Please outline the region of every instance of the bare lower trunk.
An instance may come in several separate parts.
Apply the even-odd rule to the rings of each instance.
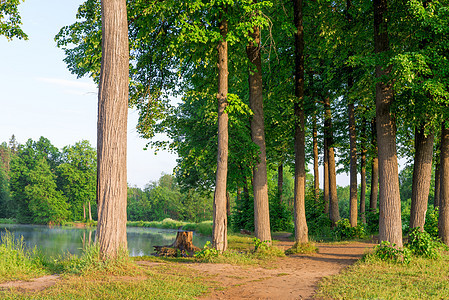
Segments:
[[[387,241],[395,245],[399,248],[403,247],[402,236],[401,209],[398,174],[398,165],[396,143],[396,126],[394,117],[391,111],[391,107],[394,99],[392,82],[388,79],[391,72],[391,67],[376,66],[376,78],[382,80],[376,83],[376,106],[377,138],[379,150],[379,190],[380,194],[379,203],[380,212],[379,219],[379,241]],[[383,53],[389,51],[389,44],[387,26],[387,0],[374,0],[374,33],[375,53]]]
[[[357,157],[356,134],[355,115],[354,110],[354,106],[353,102],[348,104],[349,124],[350,150],[350,223],[352,227],[357,227],[357,213],[358,209],[357,200],[357,192],[358,188],[357,181]]]
[[[435,175],[434,194],[434,208],[439,207],[440,199],[441,182],[440,179],[440,165],[439,158],[437,163],[436,164],[435,171]]]
[[[296,30],[295,35],[295,95],[296,97],[294,105],[295,123],[295,181],[294,196],[295,200],[294,205],[295,211],[294,215],[295,227],[295,241],[298,243],[308,243],[308,230],[305,213],[305,185],[306,181],[305,162],[305,131],[304,108],[304,39],[303,16],[303,0],[294,0],[294,22]]]
[[[363,223],[366,223],[365,213],[366,203],[366,154],[367,152],[365,144],[366,142],[366,121],[364,118],[362,121],[362,132],[361,159],[361,163],[360,161],[361,169],[361,181],[360,202],[360,213]]]
[[[128,100],[129,65],[128,31],[126,1],[122,0],[105,0],[101,2],[102,26],[102,56],[98,100],[97,155],[97,191],[98,211],[97,240],[99,244],[100,254],[103,259],[117,257],[120,251],[126,251],[127,247],[126,225],[127,183],[126,158],[127,154],[127,122]]]
[[[320,193],[319,180],[319,164],[318,149],[318,145],[316,117],[316,113],[314,111],[313,120],[313,148],[314,168],[314,187],[315,201],[318,202],[319,200]]]
[[[86,206],[84,202],[83,205],[83,220],[86,220]]]
[[[260,48],[260,31],[259,27],[254,27],[252,32],[248,32],[251,39],[247,48],[247,55],[250,62],[249,79],[249,100],[251,109],[253,113],[251,121],[251,131],[252,141],[259,147],[259,161],[253,170],[253,182],[254,204],[255,236],[262,241],[267,241],[271,242],[271,238],[269,212],[267,180],[267,165],[264,126],[263,103],[263,95]]]
[[[327,133],[326,129],[326,125],[325,124],[324,133],[324,143],[323,141],[324,146],[323,165],[323,191],[324,211],[325,214],[329,214],[329,175],[328,150],[327,139],[326,137]]]
[[[325,125],[327,134],[325,138],[327,138],[326,144],[327,148],[328,167],[329,189],[329,215],[330,219],[334,225],[340,219],[338,199],[337,195],[336,174],[336,166],[334,150],[333,143],[333,133],[331,116],[330,99],[329,97],[325,97],[325,115],[326,113]]]
[[[376,212],[377,210],[378,192],[378,179],[379,175],[378,164],[378,159],[377,155],[378,151],[377,142],[377,137],[376,122],[374,118],[371,124],[372,128],[372,143],[374,147],[375,152],[371,163],[371,180],[370,203],[370,211],[372,212]]]
[[[412,193],[410,217],[410,230],[418,226],[422,232],[424,230],[425,218],[427,208],[431,177],[432,169],[433,147],[434,137],[433,133],[429,133],[426,137],[424,131],[424,127],[422,124],[420,127],[415,129],[415,152],[414,167],[412,187]]]
[[[443,243],[449,246],[449,128],[446,127],[443,121],[440,145],[440,182],[439,217],[438,222],[439,236]]]
[[[213,213],[213,223],[212,246],[219,251],[222,252],[227,250],[227,199],[226,195],[227,183],[228,155],[228,114],[226,114],[228,86],[228,60],[226,36],[227,34],[227,22],[224,18],[220,24],[220,28],[222,39],[218,45],[218,92],[217,96],[218,102],[218,140],[217,163],[216,181],[214,198]]]
[[[89,220],[92,221],[92,214],[91,207],[91,203],[89,200],[88,204],[88,208]]]
[[[283,171],[283,164],[280,164],[278,167],[278,186],[279,202],[282,203],[283,197],[282,199],[283,189],[283,184],[284,180]]]

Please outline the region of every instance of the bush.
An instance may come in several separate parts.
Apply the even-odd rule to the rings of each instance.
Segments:
[[[436,259],[440,258],[440,254],[438,250],[439,246],[439,243],[433,240],[429,233],[425,232],[421,232],[419,227],[415,227],[417,228],[413,228],[409,234],[409,240],[406,246],[414,255],[426,257],[432,259]]]
[[[292,248],[287,249],[285,252],[286,255],[299,254],[303,254],[316,253],[318,252],[318,248],[315,245],[315,244],[308,242],[310,243],[295,243],[292,247]]]
[[[364,227],[359,223],[356,227],[352,227],[349,220],[347,219],[340,219],[339,222],[338,220],[334,229],[336,236],[341,240],[347,240],[359,238],[363,238],[367,235],[366,234]]]
[[[411,258],[411,254],[410,250],[406,248],[402,249],[397,249],[395,244],[392,244],[387,241],[382,241],[381,244],[376,246],[373,255],[374,257],[383,261],[398,263],[408,264]]]
[[[433,238],[436,239],[439,237],[438,234],[438,220],[439,212],[438,207],[434,208],[430,206],[426,214],[426,218],[424,226],[424,230]]]
[[[379,212],[377,212],[367,211],[365,217],[366,215],[366,229],[367,233],[371,234],[375,234],[379,232]]]

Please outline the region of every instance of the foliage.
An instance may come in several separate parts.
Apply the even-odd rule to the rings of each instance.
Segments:
[[[161,221],[128,221],[126,226],[135,227],[161,228],[166,229],[177,229],[181,227],[185,230],[194,231],[197,233],[207,236],[210,236],[212,233],[212,221],[204,221],[200,223],[189,223],[181,221],[178,221],[168,218]]]
[[[368,211],[365,213],[366,223],[367,221],[366,229],[368,234],[375,234],[379,232],[379,213],[378,211],[374,212],[372,211]]]
[[[0,35],[5,36],[8,40],[12,40],[12,38],[16,38],[28,40],[28,36],[24,33],[20,27],[22,24],[21,17],[18,10],[18,6],[22,0],[2,0],[0,3]]]
[[[432,259],[436,259],[440,258],[439,247],[440,249],[440,244],[433,239],[430,234],[424,231],[422,232],[419,227],[417,227],[412,229],[408,236],[408,242],[406,246],[411,252],[413,254],[417,256],[423,256]]]
[[[149,183],[143,190],[136,187],[128,187],[128,206],[127,206],[128,220],[135,221],[160,221],[167,218],[192,222],[200,222],[212,219],[212,198],[211,193],[206,192],[202,193],[196,191],[192,189],[182,190],[173,176],[165,174],[157,181]]]
[[[219,251],[211,246],[211,243],[208,241],[200,251],[195,253],[194,257],[198,260],[204,262],[212,262],[214,257],[215,258],[218,257],[220,255],[220,251]]]
[[[333,231],[330,230],[332,223],[328,215],[324,213],[324,203],[321,197],[317,202],[312,195],[312,197],[307,197],[305,202],[306,208],[306,217],[309,234],[310,238],[318,241],[329,240],[333,241],[337,239]]]
[[[43,275],[47,273],[44,268],[42,256],[37,252],[36,248],[32,249],[27,249],[25,245],[23,237],[16,239],[12,233],[7,231],[1,234],[0,241],[0,282],[15,280],[25,280]]]
[[[337,221],[336,225],[334,228],[335,233],[337,237],[341,240],[345,240],[354,239],[358,238],[361,239],[366,237],[366,233],[363,224],[359,224],[355,227],[351,227],[349,219],[344,218]]]
[[[438,233],[438,221],[439,211],[438,207],[435,208],[434,209],[433,206],[429,207],[426,213],[426,218],[424,226],[424,230],[434,239],[438,239],[439,238]]]
[[[389,262],[398,263],[409,264],[411,259],[411,253],[408,248],[398,249],[395,244],[391,244],[387,241],[382,241],[382,243],[376,246],[372,255],[367,255],[364,260],[369,260],[373,258],[376,258],[380,260]]]

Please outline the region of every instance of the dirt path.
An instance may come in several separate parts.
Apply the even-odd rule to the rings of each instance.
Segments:
[[[344,268],[356,262],[365,253],[374,246],[374,244],[358,242],[340,244],[319,244],[319,253],[310,255],[294,255],[276,260],[267,268],[248,266],[238,266],[226,264],[213,264],[199,263],[185,264],[185,266],[212,277],[211,280],[217,282],[222,288],[214,290],[200,299],[303,299],[311,299],[317,287],[318,281],[324,277],[336,274]],[[26,281],[17,281],[0,284],[0,290],[11,289],[17,289],[26,292],[38,292],[53,285],[60,279],[56,274]],[[277,245],[286,249],[292,246],[292,242],[284,241]],[[140,262],[143,265],[156,263]]]
[[[356,242],[345,244],[319,245],[319,253],[311,255],[295,255],[279,259],[273,264],[272,268],[261,268],[234,266],[225,264],[221,265],[213,264],[194,264],[189,267],[214,276],[214,280],[220,283],[226,289],[213,292],[200,299],[311,299],[317,287],[318,281],[324,277],[336,274],[346,267],[356,262],[365,253],[375,244]],[[287,243],[282,244],[287,247]]]

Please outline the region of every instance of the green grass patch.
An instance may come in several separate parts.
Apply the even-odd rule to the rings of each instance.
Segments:
[[[0,219],[0,224],[17,224],[17,221],[15,219],[1,218]]]
[[[5,282],[15,280],[26,280],[35,277],[44,275],[48,273],[44,266],[44,261],[43,256],[38,253],[36,249],[27,249],[23,240],[23,237],[19,240],[15,238],[13,234],[7,231],[7,232],[1,234],[0,243],[0,282]]]
[[[409,264],[400,264],[392,262],[383,261],[372,254],[366,256],[364,260],[358,262],[354,265],[344,270],[341,274],[326,278],[321,282],[316,297],[319,299],[449,299],[449,255],[447,252],[442,254],[440,259],[431,259],[423,257],[413,257]]]
[[[286,255],[299,254],[305,254],[316,253],[318,252],[318,248],[314,245],[316,244],[310,242],[306,243],[300,243],[296,242],[292,247],[292,248],[287,249],[285,252]]]

